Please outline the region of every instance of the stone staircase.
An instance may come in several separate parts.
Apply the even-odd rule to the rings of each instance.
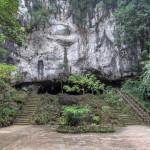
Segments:
[[[140,103],[130,95],[126,93],[121,92],[120,90],[116,88],[116,92],[121,96],[126,104],[127,105],[129,106],[135,117],[132,117],[131,120],[133,120],[134,123],[134,120],[136,124],[136,121],[137,120],[139,120],[137,123],[140,122],[142,122],[144,124],[150,125],[150,111],[146,108]],[[137,119],[135,120],[136,117]]]
[[[26,102],[18,114],[18,115],[15,121],[14,120],[14,125],[28,125],[32,124],[31,118],[33,114],[36,110],[39,102],[40,102],[41,97],[40,95],[31,93]],[[112,113],[115,117],[116,115],[119,120],[118,125],[118,126],[123,125],[139,125],[144,123],[149,124],[149,117],[147,116],[145,117],[145,113],[143,114],[144,116],[141,116],[145,118],[146,118],[147,123],[140,119],[138,115],[134,114],[128,115],[124,114],[118,110],[113,107],[109,105]],[[109,104],[104,101],[101,101],[101,105],[106,106]],[[139,110],[137,105],[134,105],[135,108],[136,106],[137,112],[138,110],[141,114],[141,111]],[[133,105],[133,101],[131,104],[129,103],[126,105],[131,106]],[[125,96],[123,98],[129,99],[129,97]],[[117,91],[119,95],[120,94],[123,94],[119,92],[121,91]],[[133,110],[132,106],[131,109],[132,110]]]
[[[141,125],[142,123],[137,117],[131,114],[130,115],[124,114],[118,110],[113,107],[110,106],[112,114],[115,116],[117,116],[117,117],[119,121],[118,122],[118,126],[122,125],[120,126],[124,125],[122,126],[127,125]]]
[[[36,111],[38,104],[39,103],[41,98],[40,95],[36,94],[32,94],[32,92],[29,97],[28,98],[28,99],[25,104],[24,104],[22,108],[19,112],[14,122],[14,125],[27,125],[32,124],[31,118],[34,112]]]
[[[109,106],[112,114],[112,116],[116,116],[118,119],[117,125],[115,126],[119,126],[134,125],[139,125],[143,124],[143,122],[133,114],[125,114],[120,111],[104,101],[101,101],[101,105],[105,106]]]

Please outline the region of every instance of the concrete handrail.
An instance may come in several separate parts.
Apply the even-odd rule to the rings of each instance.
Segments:
[[[149,110],[146,108],[137,100],[131,95],[129,93],[125,93],[130,96],[134,101],[135,102],[143,109],[141,110],[144,110],[147,114],[148,115],[150,116],[150,110]]]
[[[134,99],[128,94],[121,92],[120,89],[116,88],[116,92],[121,95],[121,97],[125,100],[126,104],[132,108],[132,111],[134,111],[135,115],[141,120],[144,122],[149,124],[150,120],[150,116],[149,113],[150,113],[148,109],[147,109],[136,100]]]

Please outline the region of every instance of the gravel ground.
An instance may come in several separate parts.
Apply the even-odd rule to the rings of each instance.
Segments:
[[[146,126],[129,126],[125,127],[117,128],[115,133],[103,134],[99,133],[89,134],[62,134],[55,132],[55,130],[47,126],[9,126],[11,127],[1,128],[0,131],[0,150],[150,150],[150,127]]]

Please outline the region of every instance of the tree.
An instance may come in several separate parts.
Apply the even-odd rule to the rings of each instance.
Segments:
[[[123,42],[124,43],[129,45],[133,47],[134,46],[138,44],[136,43],[140,43],[140,46],[142,50],[146,50],[150,52],[150,11],[150,1],[148,0],[118,0],[118,6],[115,12],[115,18],[118,26],[117,31],[117,37],[118,35],[117,43],[120,44]]]
[[[147,100],[150,104],[150,99],[149,101],[150,97],[150,53],[149,56],[149,60],[143,61],[142,63],[144,66],[144,70],[143,68],[144,72],[141,76],[141,84],[140,88],[143,92],[143,96],[145,100]]]
[[[16,66],[4,64],[5,63],[1,64],[3,63],[0,63],[0,85],[3,86],[7,85],[7,82],[11,80],[17,79],[18,70]]]
[[[0,0],[0,42],[1,42],[5,39],[10,39],[12,40],[19,45],[22,46],[23,42],[24,38],[25,40],[25,35],[24,28],[21,27],[17,21],[16,17],[17,17],[19,2],[19,0]],[[13,66],[14,65],[9,65],[2,63],[0,63],[0,85],[2,86],[6,86],[6,83],[11,80],[15,79],[16,76],[11,74],[16,74],[18,70],[17,67]],[[1,48],[0,49],[0,54],[7,53],[7,51]]]
[[[73,106],[67,106],[63,108],[62,114],[63,118],[61,119],[65,119],[65,123],[67,124],[64,124],[70,126],[74,126],[78,125],[81,120],[83,120],[90,111],[90,109],[86,106],[85,106],[81,108],[80,108]]]
[[[18,12],[19,0],[0,0],[0,42],[5,39],[8,38],[6,39],[10,39],[12,40],[20,46],[22,46],[23,42],[24,41],[26,37],[25,33],[25,29],[19,25],[19,24],[16,18],[18,14]]]
[[[63,87],[65,91],[66,90],[68,92],[76,92],[80,93],[82,90],[83,94],[84,94],[88,92],[88,91],[92,91],[92,93],[96,92],[97,93],[101,90],[105,89],[104,88],[104,84],[103,84],[98,80],[97,79],[95,76],[96,75],[81,75],[75,74],[77,75],[73,75],[69,76],[67,80],[72,86],[68,85],[66,85]]]
[[[88,12],[90,16],[91,15],[90,13],[94,7],[95,7],[97,3],[101,1],[102,0],[69,0],[69,2],[72,7],[72,11],[73,17],[75,22],[79,27],[84,28],[86,23],[89,21],[87,17]]]

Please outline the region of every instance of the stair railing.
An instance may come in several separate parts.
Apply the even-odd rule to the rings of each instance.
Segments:
[[[121,92],[120,89],[116,88],[116,92],[120,94],[123,98],[128,106],[132,107],[132,111],[135,113],[136,117],[143,121],[145,123],[146,123],[150,124],[150,114],[149,116],[150,112],[150,111],[141,104],[136,100],[128,94],[124,93]],[[136,107],[135,105],[134,107],[135,102],[136,104],[140,109],[142,112],[142,114]],[[128,96],[127,98],[125,95],[125,94]]]

